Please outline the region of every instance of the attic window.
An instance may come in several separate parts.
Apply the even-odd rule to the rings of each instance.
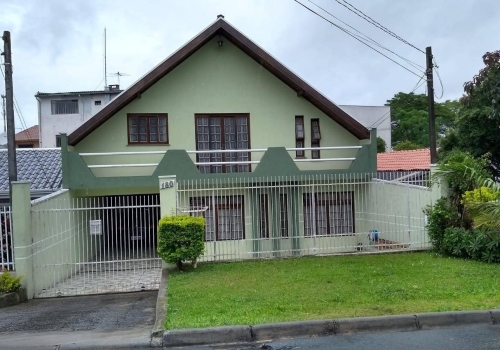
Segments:
[[[101,104],[101,100],[98,100],[94,101],[95,106],[100,106]]]
[[[128,114],[128,136],[129,144],[168,144],[168,114]]]
[[[304,120],[303,116],[296,116],[295,119],[295,128],[296,144],[296,148],[304,148]],[[304,151],[302,150],[297,150],[296,153],[296,157],[304,157]]]
[[[315,148],[319,148],[320,146],[321,134],[320,132],[319,119],[312,119],[311,122],[311,147]],[[312,159],[319,159],[320,157],[320,150],[312,150]]]

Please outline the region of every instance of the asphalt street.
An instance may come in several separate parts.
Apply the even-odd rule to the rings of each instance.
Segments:
[[[431,350],[500,350],[500,325],[475,326],[450,327],[438,329],[415,331],[344,335],[310,338],[280,340],[253,346],[229,347],[198,347],[182,348],[186,350],[204,350],[223,349],[246,350],[300,350],[304,349],[327,350]]]

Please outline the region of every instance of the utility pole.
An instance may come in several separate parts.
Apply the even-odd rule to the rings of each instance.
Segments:
[[[12,75],[13,71],[12,67],[11,46],[11,39],[9,31],[4,31],[2,38],[4,42],[4,52],[1,54],[4,56],[5,72],[6,109],[7,129],[8,151],[8,165],[9,183],[10,197],[12,201],[12,182],[17,180],[17,167],[15,143],[15,133],[13,99],[13,84]]]
[[[426,51],[426,72],[427,80],[428,102],[429,129],[430,152],[431,164],[437,164],[437,149],[436,138],[435,121],[434,98],[433,75],[433,61],[432,48],[427,46]]]

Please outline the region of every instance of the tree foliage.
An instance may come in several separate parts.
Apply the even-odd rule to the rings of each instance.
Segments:
[[[500,262],[500,185],[492,179],[487,169],[488,161],[484,158],[477,159],[466,153],[456,151],[439,165],[438,169],[433,176],[433,181],[445,179],[448,186],[448,198],[440,198],[433,207],[427,208],[426,213],[428,217],[428,233],[435,249],[442,253],[461,257],[470,258],[487,262]]]
[[[386,152],[386,145],[387,147],[385,140],[380,137],[377,137],[377,153],[382,153]]]
[[[395,145],[393,149],[396,151],[415,150],[423,148],[419,145],[410,141],[406,140]]]
[[[404,93],[400,92],[391,99],[386,102],[391,108],[391,113],[392,143],[393,147],[402,142],[409,141],[415,144],[420,148],[425,148],[429,147],[429,137],[428,132],[429,128],[428,115],[428,100],[425,94]],[[436,124],[436,128],[439,138],[444,136],[453,125],[461,104],[457,101],[446,101],[445,103],[435,103]]]
[[[483,56],[483,60],[485,67],[470,81],[464,84],[464,94],[460,100],[462,107],[452,131],[446,137],[441,144],[441,153],[445,155],[455,149],[466,151],[476,157],[480,157],[486,154],[490,154],[491,165],[491,169],[496,176],[500,176],[500,62],[500,51],[488,52]]]

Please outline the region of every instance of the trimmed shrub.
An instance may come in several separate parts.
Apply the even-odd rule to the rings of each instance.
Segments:
[[[157,250],[159,255],[165,262],[176,265],[181,270],[185,261],[191,261],[193,266],[196,268],[197,260],[204,252],[205,246],[204,242],[205,234],[205,219],[202,217],[180,216],[171,216],[162,218],[159,223],[158,232],[158,246]]]
[[[0,294],[4,293],[8,293],[18,291],[21,286],[20,279],[21,281],[22,276],[16,277],[12,276],[9,272],[5,271],[0,275]]]

